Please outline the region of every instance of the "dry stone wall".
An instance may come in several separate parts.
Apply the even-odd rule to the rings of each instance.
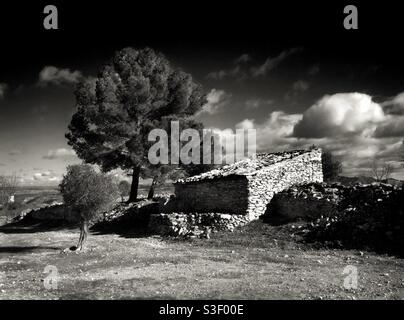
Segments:
[[[308,242],[314,242],[318,245],[348,249],[352,248],[378,251],[386,253],[390,253],[404,257],[404,193],[400,187],[384,184],[374,183],[376,184],[346,186],[335,184],[330,185],[322,184],[313,184],[295,187],[276,195],[269,206],[269,212],[264,217],[272,218],[277,215],[286,218],[283,222],[298,219],[303,221],[291,223],[285,226],[293,236]],[[303,209],[305,216],[295,214]]]
[[[169,214],[162,213],[158,214],[151,214],[149,222],[149,228],[150,232],[166,236],[198,237],[203,238],[209,238],[212,232],[221,231],[233,231],[237,227],[247,224],[250,221],[246,215],[212,213],[171,213]]]
[[[310,152],[302,154],[294,158],[277,163],[265,169],[261,170],[255,175],[248,177],[249,183],[249,203],[247,211],[247,215],[253,220],[265,213],[267,205],[272,199],[275,194],[289,188],[293,185],[303,184],[313,182],[323,182],[323,176],[321,158],[321,150],[316,149]]]
[[[25,218],[29,218],[37,220],[44,220],[49,221],[56,220],[70,222],[75,222],[79,221],[79,216],[67,208],[63,203],[51,203],[53,204],[46,205],[46,204],[33,209],[23,210],[20,215],[17,219],[18,220]]]
[[[350,208],[354,211],[359,207],[374,206],[374,204],[382,203],[391,197],[399,188],[391,185],[383,184],[367,184],[365,185],[359,184],[352,186],[347,186],[337,183],[330,184],[324,183],[310,183],[290,188],[275,195],[273,199],[268,205],[264,217],[267,220],[276,220],[280,222],[285,222],[297,220],[314,220],[320,218],[325,218],[335,216],[339,212]]]
[[[176,204],[176,208],[177,212],[199,212],[203,213],[212,212],[223,212],[233,214],[245,214],[248,206],[248,190],[247,179],[243,176],[236,176],[184,184],[175,184]]]

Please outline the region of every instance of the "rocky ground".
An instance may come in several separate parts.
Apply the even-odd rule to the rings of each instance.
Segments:
[[[78,229],[49,224],[27,223],[0,228],[0,299],[164,299],[168,298],[187,299],[404,299],[404,259],[365,251],[328,249],[302,243],[283,226],[271,226],[258,221],[232,233],[220,232],[212,234],[211,239],[171,239],[152,236],[127,224],[119,229],[93,231],[88,241],[87,249],[81,253],[66,252],[62,250],[76,243],[78,236]],[[346,289],[343,284],[355,284],[347,276],[354,276],[353,270],[357,272],[357,288]]]

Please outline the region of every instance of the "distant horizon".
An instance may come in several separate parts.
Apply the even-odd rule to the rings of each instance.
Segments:
[[[58,185],[20,185],[16,187],[20,189],[23,188],[34,188],[32,189],[39,188],[50,188],[57,189],[58,187]],[[366,175],[351,176],[341,175],[338,177],[353,178],[370,178],[374,179],[371,175],[365,176]],[[139,183],[139,189],[145,188],[149,187],[151,183],[143,184]],[[166,187],[170,184],[172,184],[172,182],[167,182],[162,186],[155,187],[158,188],[156,189]],[[402,179],[398,179],[393,177],[389,177],[388,179],[392,179],[398,181],[404,182],[404,180]]]

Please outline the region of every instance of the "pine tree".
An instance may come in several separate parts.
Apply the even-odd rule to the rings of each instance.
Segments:
[[[93,79],[88,79],[78,85],[75,92],[77,107],[77,111],[73,116],[66,135],[69,144],[76,152],[79,157],[88,163],[100,165],[103,171],[107,171],[117,168],[131,171],[133,176],[129,198],[129,202],[136,201],[137,197],[139,178],[142,168],[149,166],[148,155],[148,150],[151,145],[147,138],[151,129],[156,128],[165,129],[171,120],[178,120],[183,127],[196,125],[192,117],[206,102],[206,97],[201,86],[193,80],[192,76],[171,65],[164,55],[149,48],[138,50],[131,48],[126,48],[116,53],[111,62],[103,67],[97,78]]]

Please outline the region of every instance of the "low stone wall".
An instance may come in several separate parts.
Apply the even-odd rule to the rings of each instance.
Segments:
[[[315,219],[306,216],[304,221],[299,222],[297,229],[295,223],[284,226],[290,229],[291,234],[307,242],[311,242],[329,247],[349,249],[356,248],[394,254],[404,257],[404,193],[401,188],[384,184],[372,184],[370,185],[357,185],[347,187],[335,185],[329,187],[325,185],[318,185],[307,187],[302,187],[289,191],[290,197],[285,197],[282,203],[285,210],[291,212],[291,207],[285,202],[298,201],[303,206],[307,201],[311,203],[329,201],[336,209],[334,214],[327,210],[319,210]]]
[[[54,221],[56,220],[70,222],[79,222],[79,217],[70,210],[62,203],[54,203],[47,205],[46,204],[34,209],[30,209],[22,211],[20,215],[16,220],[20,220],[25,218],[29,218],[37,220],[41,220]]]
[[[159,214],[153,214],[150,216],[149,227],[150,232],[166,236],[177,236],[192,237],[209,238],[211,232],[215,232],[220,230],[233,231],[236,227],[246,225],[250,220],[244,215],[213,213],[171,213],[169,214],[161,213]]]
[[[330,217],[345,209],[350,207],[354,208],[359,206],[370,205],[387,200],[395,190],[399,190],[395,186],[384,184],[377,184],[346,186],[339,184],[311,183],[290,188],[275,195],[272,200],[268,205],[264,217],[265,220],[276,220],[280,222],[285,222],[302,219],[303,220],[311,220],[323,217]]]

